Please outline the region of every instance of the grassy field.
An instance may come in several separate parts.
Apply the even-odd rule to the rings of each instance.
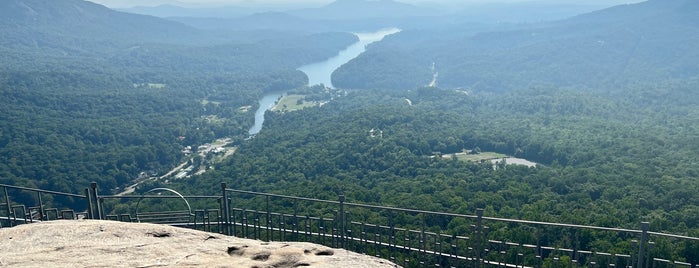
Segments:
[[[466,152],[462,152],[464,153],[456,153],[455,155],[458,160],[474,162],[480,162],[486,160],[498,159],[508,157],[504,154],[501,154],[493,152],[482,152],[478,154],[470,154]],[[452,154],[447,154],[442,157],[450,157],[451,155]]]
[[[278,102],[272,109],[274,111],[290,112],[293,111],[300,110],[307,107],[313,107],[318,105],[314,102],[307,102],[303,100],[306,97],[303,95],[286,95],[281,98]]]

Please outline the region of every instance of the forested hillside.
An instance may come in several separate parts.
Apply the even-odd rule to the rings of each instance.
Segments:
[[[516,26],[518,28],[476,32],[451,32],[430,29],[406,31],[370,48],[368,52],[337,70],[333,77],[333,84],[345,88],[379,88],[402,89],[428,85],[437,73],[437,84],[443,87],[475,90],[502,91],[546,85],[579,89],[609,90],[639,83],[652,83],[674,79],[682,79],[698,76],[699,49],[693,45],[699,41],[699,7],[696,1],[686,0],[652,0],[644,3],[620,6],[579,16],[563,21]]]
[[[468,95],[458,91],[425,88],[404,93],[356,93],[323,107],[282,114],[271,113],[268,127],[253,140],[243,145],[230,162],[222,164],[216,172],[177,186],[201,191],[218,181],[226,181],[238,188],[331,198],[337,194],[344,194],[353,200],[432,210],[471,213],[477,208],[486,207],[495,215],[536,220],[550,220],[608,226],[634,225],[641,218],[651,220],[666,229],[699,228],[699,218],[695,219],[697,196],[691,192],[698,190],[696,159],[699,119],[697,101],[687,101],[670,109],[664,108],[671,99],[697,100],[697,80],[690,83],[669,85],[664,88],[644,87],[643,95],[635,100],[545,88],[498,96],[484,95]],[[543,164],[535,169],[515,165],[495,171],[489,162],[484,164],[433,158],[434,151],[446,156],[473,148],[521,157]],[[381,137],[371,136],[370,129],[383,132]],[[662,97],[668,102],[653,102]]]
[[[198,146],[226,136],[242,141],[247,135],[259,97],[265,92],[298,88],[308,83],[304,73],[295,70],[298,66],[327,58],[356,40],[355,36],[343,33],[305,34],[298,33],[251,42],[245,37],[230,36],[226,39],[174,22],[153,17],[117,12],[86,1],[62,0],[52,1],[13,0],[0,2],[0,45],[0,95],[0,182],[77,193],[91,181],[98,181],[108,192],[130,183],[141,173],[163,174],[181,162],[185,146]]]

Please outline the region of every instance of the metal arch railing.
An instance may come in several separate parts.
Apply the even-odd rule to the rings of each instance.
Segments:
[[[187,216],[191,217],[195,215],[192,213],[192,209],[187,199],[183,195],[176,191],[172,189],[166,188],[155,188],[150,190],[143,193],[137,203],[135,210],[135,214],[137,222],[141,222],[141,217],[144,215],[140,213],[140,205],[144,198],[151,198],[147,196],[148,193],[161,192],[163,191],[172,193],[179,197],[185,204],[187,208]],[[168,214],[172,214],[173,212],[165,211],[167,212],[160,212],[160,215],[165,216]]]

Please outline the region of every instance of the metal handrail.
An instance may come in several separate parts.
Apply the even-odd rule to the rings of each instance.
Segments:
[[[453,243],[462,243],[469,240],[473,248],[468,249],[478,255],[464,255],[467,259],[485,264],[502,264],[506,266],[519,267],[519,264],[510,264],[498,262],[489,263],[488,258],[504,258],[505,251],[501,251],[497,248],[501,246],[526,247],[536,252],[536,258],[542,258],[542,250],[554,255],[553,260],[557,260],[556,254],[570,257],[570,261],[575,262],[580,254],[585,255],[592,259],[604,256],[609,260],[620,261],[626,265],[636,267],[646,267],[647,262],[653,262],[658,258],[649,258],[653,243],[651,237],[661,237],[679,239],[690,241],[699,241],[699,238],[649,231],[650,225],[646,222],[642,222],[639,229],[618,228],[551,222],[536,221],[483,216],[483,209],[478,209],[474,215],[401,208],[367,204],[345,202],[344,196],[340,195],[338,201],[323,200],[319,199],[230,189],[222,183],[223,195],[227,197],[227,192],[267,197],[265,202],[269,203],[269,197],[274,197],[302,201],[317,202],[337,206],[335,217],[332,221],[334,230],[339,232],[332,237],[339,240],[340,247],[345,248],[345,242],[358,241],[365,243],[369,242],[375,253],[377,246],[381,245],[392,251],[410,249],[413,253],[424,257],[425,253],[441,257],[448,255],[453,257],[451,253],[445,253],[441,251],[430,251],[428,243],[424,239],[435,239],[435,243],[440,244],[444,242]],[[568,248],[557,246],[534,245],[523,243],[512,243],[506,239],[494,240],[488,239],[488,228],[484,221],[507,223],[514,223],[535,228],[543,227],[568,228],[575,233],[584,230],[611,232],[620,235],[629,235],[638,239],[629,241],[632,246],[628,254],[599,252],[594,250],[582,249],[572,242]],[[414,231],[407,228],[396,228],[390,221],[390,216],[385,216],[391,226],[386,226],[375,223],[350,221],[349,223],[362,229],[347,229],[348,220],[343,212],[346,207],[351,207],[417,214],[421,214],[422,227],[416,226]],[[469,237],[430,232],[426,230],[425,219],[426,215],[469,219],[474,220],[475,225],[471,225],[473,234]],[[370,228],[369,232],[374,232],[378,239],[382,236],[390,235],[392,240],[396,231],[404,232],[403,236],[407,243],[398,244],[376,240],[367,239],[365,228]],[[266,228],[269,232],[270,226],[259,226],[260,216],[264,217],[265,213],[254,212],[255,221],[259,225],[252,225],[252,228]],[[419,239],[417,248],[411,246],[407,232],[417,234],[413,239]],[[305,225],[301,231],[308,235],[308,228],[314,228],[306,223],[296,221]],[[233,222],[227,221],[230,235],[230,226],[240,226],[234,218]],[[241,218],[246,224],[240,224],[246,228],[243,234],[247,233],[247,220],[244,213]],[[352,237],[353,231],[355,235],[360,234],[362,238]],[[498,250],[493,255],[493,246]],[[268,212],[266,221],[270,224]],[[293,220],[299,220],[294,213]],[[299,230],[291,230],[298,235]],[[595,265],[595,261],[591,261],[591,265]]]
[[[480,219],[511,223],[517,223],[537,225],[548,226],[587,229],[605,231],[625,232],[635,234],[639,234],[643,232],[639,230],[593,226],[573,224],[549,222],[515,219],[511,219],[492,217],[486,217],[484,216]],[[441,212],[413,209],[401,208],[377,205],[344,202],[344,205],[349,206],[365,208],[389,210],[396,211],[431,215],[457,217],[475,219],[479,217],[476,215],[462,214],[445,212]],[[261,196],[265,196],[315,202],[319,202],[338,205],[342,202],[336,201],[326,200],[293,196],[248,191],[226,188],[226,191]],[[661,233],[648,232],[651,234],[679,238],[685,238],[681,236]],[[698,240],[699,238],[692,238]]]
[[[474,215],[345,202],[344,196],[340,195],[337,200],[331,200],[231,189],[222,182],[220,195],[198,195],[186,196],[167,188],[156,188],[139,195],[99,195],[96,183],[92,183],[83,195],[1,184],[6,198],[0,206],[10,208],[8,189],[37,192],[39,199],[38,213],[45,213],[40,199],[42,194],[59,195],[86,199],[88,204],[87,217],[93,219],[103,219],[103,202],[107,199],[139,200],[134,202],[137,221],[141,202],[144,198],[183,199],[191,216],[193,211],[188,199],[204,199],[206,206],[214,205],[206,199],[219,203],[214,221],[203,216],[202,220],[216,225],[220,233],[235,235],[237,229],[243,236],[252,235],[257,239],[274,240],[275,235],[281,238],[289,235],[300,241],[318,240],[327,241],[337,247],[362,251],[367,254],[380,254],[381,250],[413,256],[418,260],[434,261],[439,258],[467,261],[471,263],[479,263],[480,267],[495,265],[507,267],[524,267],[523,259],[510,259],[512,263],[506,263],[506,252],[530,255],[536,253],[535,262],[541,264],[544,259],[552,261],[574,261],[582,260],[580,264],[595,264],[590,259],[603,258],[611,264],[618,260],[622,266],[645,267],[664,260],[651,255],[654,242],[649,238],[699,242],[699,238],[651,231],[648,223],[642,223],[639,229],[630,229],[493,217],[485,217],[481,208]],[[601,231],[601,239],[610,234],[630,243],[631,247],[617,254],[598,252],[591,248],[578,248],[577,233],[586,230]],[[512,241],[511,237],[500,236],[493,232],[496,226],[505,226],[505,224],[526,230],[536,230],[536,234],[531,237],[535,242],[528,238]],[[467,219],[471,224],[469,229],[463,233],[454,233],[441,226],[426,222],[431,219],[450,220],[456,218]],[[273,212],[269,202],[273,198],[293,200],[294,214],[281,213],[286,207]],[[245,206],[231,207],[233,199],[231,193],[240,194],[237,198],[242,198],[254,203],[249,208],[263,204],[264,209],[246,210]],[[303,215],[296,215],[300,202],[311,202],[323,211],[312,217],[309,210]],[[539,239],[544,238],[541,234],[570,236],[570,242],[553,245],[548,242],[539,243]],[[411,222],[397,226],[391,222],[396,215],[408,216]],[[167,223],[176,226],[198,228],[194,214],[194,225],[182,222]],[[153,195],[153,191],[168,191],[174,195]],[[674,260],[668,262],[680,264],[686,263]],[[113,215],[108,215],[107,219],[114,219]],[[8,222],[10,217],[0,219]],[[266,197],[260,202],[259,196]],[[578,258],[581,254],[586,257]]]
[[[41,193],[59,195],[73,197],[82,198],[86,198],[86,196],[77,194],[67,193],[55,191],[32,188],[17,186],[8,185],[4,184],[0,184],[0,187],[4,187],[12,189],[24,190],[36,192]]]

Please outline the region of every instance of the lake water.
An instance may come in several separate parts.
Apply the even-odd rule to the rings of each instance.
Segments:
[[[359,41],[341,51],[335,56],[324,61],[311,64],[300,67],[298,70],[303,71],[309,78],[309,86],[321,84],[333,88],[331,77],[333,72],[344,64],[355,58],[361,54],[366,50],[366,46],[370,44],[381,40],[388,35],[400,32],[400,29],[394,28],[384,29],[376,32],[366,33],[354,33],[359,39]]]
[[[297,69],[305,72],[309,79],[309,86],[320,84],[324,84],[325,86],[332,87],[331,78],[332,73],[338,68],[358,56],[366,50],[366,46],[374,42],[381,41],[385,36],[400,32],[400,29],[394,28],[390,28],[368,33],[354,33],[360,40],[341,51],[335,56],[324,61],[303,66]],[[254,124],[249,131],[249,135],[253,136],[260,132],[263,126],[265,112],[273,107],[278,99],[286,93],[284,92],[273,92],[265,95],[259,102],[260,106],[255,113],[255,119]]]
[[[265,112],[273,107],[278,99],[286,93],[283,92],[273,92],[275,93],[270,93],[264,96],[259,102],[259,107],[255,113],[255,117],[254,124],[249,131],[249,135],[255,135],[261,131],[263,125]]]

